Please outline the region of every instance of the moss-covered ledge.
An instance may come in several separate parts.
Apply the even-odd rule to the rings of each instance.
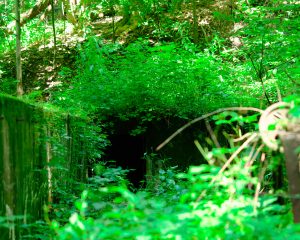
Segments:
[[[21,235],[20,230],[15,228],[13,224],[8,228],[3,226],[14,221],[19,221],[23,223],[29,223],[42,217],[43,213],[43,205],[51,205],[52,197],[53,187],[58,184],[62,187],[67,187],[66,179],[71,178],[81,180],[87,177],[87,157],[88,153],[85,150],[85,145],[80,137],[84,135],[84,120],[56,110],[46,109],[40,106],[27,103],[19,99],[5,95],[0,95],[0,174],[2,181],[0,181],[0,220],[0,231],[3,239],[19,239]]]

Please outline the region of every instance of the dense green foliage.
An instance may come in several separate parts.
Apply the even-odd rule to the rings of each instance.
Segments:
[[[52,229],[57,233],[57,239],[197,239],[299,239],[299,225],[291,225],[290,205],[287,201],[285,205],[280,205],[276,196],[281,195],[287,189],[274,189],[274,171],[277,171],[281,155],[273,156],[267,148],[252,154],[250,152],[255,151],[257,142],[244,147],[243,153],[235,157],[233,162],[224,173],[218,165],[223,165],[224,157],[229,156],[239,148],[242,148],[241,144],[228,138],[231,143],[231,148],[212,148],[206,152],[206,160],[210,163],[192,167],[185,173],[177,172],[176,167],[165,169],[161,169],[154,183],[150,188],[142,189],[134,193],[128,189],[132,188],[124,178],[124,170],[108,167],[103,164],[95,166],[95,175],[84,188],[85,189],[75,203],[76,211],[72,213],[68,224],[61,226],[59,220],[52,221]],[[239,127],[247,125],[247,129],[255,130],[257,114],[245,118],[233,112],[226,112],[214,117],[217,125],[228,125],[237,135]],[[296,117],[299,113],[298,98],[290,98],[295,104],[293,112]],[[259,198],[258,195],[260,191],[264,192]],[[257,160],[257,154],[260,156]]]
[[[24,70],[26,94],[22,98],[32,101],[46,101],[67,113],[86,119],[74,128],[86,129],[80,133],[89,159],[89,175],[87,181],[78,181],[70,176],[66,181],[68,187],[61,186],[58,175],[53,189],[54,201],[49,208],[45,208],[45,220],[19,227],[27,233],[23,238],[63,239],[300,239],[300,225],[293,224],[282,153],[272,152],[256,137],[258,114],[240,115],[234,112],[225,112],[214,117],[213,130],[201,130],[200,137],[194,141],[207,164],[192,166],[184,173],[172,164],[159,169],[159,174],[138,190],[127,178],[128,170],[115,167],[117,163],[103,162],[104,149],[109,145],[107,138],[114,123],[133,120],[137,123],[131,135],[141,135],[149,123],[165,118],[185,121],[221,108],[245,106],[264,108],[284,98],[294,104],[291,113],[295,118],[299,117],[299,58],[299,6],[296,1],[184,1],[130,0],[98,1],[86,0],[79,5],[67,8],[63,16],[56,8],[57,49],[53,50],[53,37],[50,12],[46,12],[42,22],[37,18],[30,19],[23,27],[24,62],[29,66],[32,60],[39,68]],[[13,2],[6,3],[0,9],[4,16],[0,15],[0,92],[15,94],[14,61],[10,52],[14,50],[15,35],[9,32],[14,28],[3,28],[13,21]],[[25,1],[23,12],[31,8],[35,3],[31,1]],[[72,60],[66,64],[59,53]],[[158,161],[157,156],[149,153],[152,162]],[[222,138],[225,145],[220,147],[217,138]],[[0,224],[5,225],[5,217],[0,217]],[[56,152],[62,151],[63,147],[57,144]],[[33,57],[37,53],[43,56],[37,60]],[[64,134],[56,132],[56,140]],[[30,77],[34,77],[35,85],[30,83]],[[53,125],[59,126],[60,122],[53,120]],[[53,168],[62,167],[53,162]],[[67,48],[74,50],[71,55]]]
[[[162,194],[154,195],[144,191],[134,194],[124,187],[104,187],[97,189],[90,188],[82,193],[81,199],[76,202],[78,211],[70,216],[70,222],[63,227],[58,227],[57,222],[53,222],[52,226],[56,231],[60,239],[182,239],[282,239],[286,238],[293,239],[299,239],[299,227],[286,227],[290,220],[290,216],[286,214],[286,209],[282,206],[275,204],[276,198],[268,197],[261,198],[256,212],[253,208],[254,202],[250,191],[246,189],[246,185],[250,182],[256,183],[255,179],[251,179],[248,174],[248,170],[242,173],[240,169],[243,165],[235,165],[212,186],[208,183],[215,175],[218,169],[203,165],[199,167],[194,167],[186,174],[181,174],[177,183],[173,177],[167,180],[172,181],[171,187]],[[207,191],[204,197],[197,201],[199,194],[206,189]],[[114,198],[113,202],[104,200]],[[96,182],[101,186],[101,180]],[[271,224],[273,228],[265,227]]]
[[[234,95],[234,83],[230,79],[229,69],[222,65],[220,61],[207,54],[196,52],[193,45],[189,45],[189,49],[184,49],[173,43],[151,47],[148,41],[134,43],[125,48],[119,45],[104,45],[98,40],[93,38],[80,49],[78,73],[73,82],[73,89],[64,92],[55,103],[62,104],[67,103],[75,110],[79,110],[78,105],[84,110],[96,109],[100,114],[118,116],[122,119],[131,117],[150,118],[159,117],[163,115],[176,115],[180,117],[194,116],[221,106],[240,105],[246,99],[237,99]]]

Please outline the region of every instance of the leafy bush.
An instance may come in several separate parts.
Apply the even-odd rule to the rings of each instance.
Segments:
[[[271,174],[277,159],[265,159],[265,155],[270,156],[269,150],[257,147],[259,140],[249,141],[255,139],[244,135],[245,143],[228,138],[232,145],[230,149],[219,148],[219,152],[213,147],[207,157],[209,165],[191,166],[186,173],[177,172],[175,168],[161,169],[153,188],[138,191],[134,193],[129,190],[121,170],[106,168],[101,165],[96,167],[97,176],[91,180],[90,184],[75,203],[76,211],[72,213],[68,223],[61,226],[57,220],[52,222],[52,228],[56,233],[56,239],[195,239],[300,239],[300,226],[292,223],[289,204],[279,205],[272,186],[267,176]],[[229,125],[238,136],[240,132],[235,130],[239,126],[248,124],[248,129],[255,129],[257,115],[243,117],[231,112],[226,112],[216,117],[217,123]],[[216,166],[216,159],[224,160],[220,155],[220,150],[224,157],[231,156],[222,167]],[[241,153],[235,155],[231,152],[237,153],[239,149],[245,150]],[[291,98],[298,102],[298,97]],[[299,108],[294,108],[291,110],[295,112]]]
[[[153,195],[149,192],[141,191],[135,194],[131,192],[124,186],[110,186],[85,190],[76,204],[77,211],[70,216],[69,223],[63,226],[59,226],[57,221],[52,222],[52,227],[57,233],[56,239],[175,239],[281,239],[285,238],[294,239],[299,239],[299,226],[295,225],[286,226],[291,222],[291,216],[286,214],[287,209],[274,203],[277,199],[273,197],[261,197],[258,203],[253,202],[253,191],[247,189],[247,184],[258,182],[255,178],[250,177],[247,170],[241,171],[241,163],[233,166],[211,186],[210,182],[219,169],[214,167],[204,165],[197,167],[191,167],[188,173],[177,175],[180,179],[178,187],[181,193],[180,200],[171,198],[167,194]],[[200,198],[202,191],[208,191]],[[258,204],[257,209],[254,205]]]
[[[214,53],[229,63],[228,67],[235,70],[231,71],[233,78],[242,91],[251,97],[268,99],[268,104],[273,103],[291,94],[299,94],[299,88],[294,86],[299,86],[299,5],[292,1],[274,1],[268,2],[262,1],[252,5],[245,1],[238,1],[235,16],[235,27],[232,37],[230,46],[225,38],[218,41],[224,41],[220,48],[212,49],[212,53]],[[239,42],[238,46],[234,46],[234,38]]]
[[[65,92],[57,94],[54,103],[70,108],[74,111],[82,110],[97,113],[101,116],[117,116],[121,119],[136,118],[143,122],[170,115],[187,118],[201,114],[220,107],[244,105],[258,105],[258,101],[247,96],[240,96],[236,97],[235,92],[236,87],[235,82],[231,79],[228,67],[215,58],[205,53],[200,53],[192,44],[188,49],[184,49],[172,43],[150,47],[150,42],[142,40],[124,47],[116,44],[103,44],[98,38],[92,38],[80,48],[80,55],[78,59],[78,75],[73,81],[73,87]]]

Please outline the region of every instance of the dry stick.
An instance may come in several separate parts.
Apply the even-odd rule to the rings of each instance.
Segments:
[[[253,133],[252,136],[247,139],[232,155],[223,166],[217,174],[211,181],[209,185],[212,185],[217,179],[220,175],[220,174],[224,172],[225,170],[230,164],[244,148],[252,141],[258,136],[258,133]],[[204,190],[197,199],[196,201],[200,201],[203,197],[206,194],[207,190]]]
[[[207,120],[205,121],[206,127],[207,129],[211,137],[211,138],[216,146],[217,148],[221,148],[221,146],[218,141],[211,127],[211,126]],[[227,159],[225,155],[226,154],[221,154],[221,156],[222,160],[228,161],[227,160]]]
[[[209,164],[210,164],[210,159],[205,152],[205,151],[200,144],[198,140],[194,140],[194,143],[197,148],[202,155]]]
[[[233,159],[237,157],[240,152],[251,142],[259,135],[257,133],[253,133],[251,137],[244,142],[232,155],[228,160],[223,166],[220,171],[219,171],[217,175],[212,181],[213,184],[216,180],[218,176],[219,175],[224,172],[225,169],[229,166]]]
[[[244,139],[249,137],[250,135],[251,137],[251,133],[249,132],[245,134],[238,138],[234,139],[233,138],[233,142],[238,142],[244,140]]]
[[[251,107],[228,107],[230,108],[225,108],[219,109],[210,113],[203,115],[202,116],[195,119],[186,124],[175,132],[162,143],[156,148],[156,151],[158,151],[171,141],[172,139],[189,127],[195,123],[211,116],[225,111],[253,111],[258,112],[262,114],[263,112],[263,110],[257,108]]]
[[[265,145],[263,144],[261,144],[255,153],[253,157],[251,157],[251,159],[246,163],[245,167],[249,168],[250,167],[254,164],[253,163],[257,156]],[[253,186],[253,184],[249,183],[248,186],[248,187],[252,188],[250,187]],[[249,174],[251,177],[251,172]]]
[[[258,178],[258,182],[257,184],[255,193],[254,198],[254,211],[256,211],[257,205],[259,194],[261,188],[261,184],[263,180],[263,178],[267,168],[267,161],[265,161],[265,153],[263,153],[261,159],[262,164],[262,168],[260,174]]]
[[[253,160],[253,155],[254,155],[256,151],[255,151],[258,141],[256,141],[253,145],[250,152],[248,156],[249,159],[245,165],[245,167],[247,167],[249,162],[251,162],[252,158]],[[250,167],[250,164],[249,165]]]
[[[258,148],[253,157],[252,156],[252,161],[251,166],[255,160],[256,159],[258,155],[261,151],[265,145],[263,142]]]
[[[257,141],[256,141],[252,148],[251,152],[250,156],[251,156],[249,160],[246,162],[245,166],[246,168],[250,168],[253,164],[253,163],[264,146],[264,144],[261,144],[256,151],[255,151],[257,143],[259,142]],[[252,183],[248,183],[248,188],[251,189],[253,185]],[[252,176],[251,172],[249,172],[249,176]],[[254,154],[252,157],[253,152],[255,153]],[[252,153],[252,149],[253,151]]]
[[[250,167],[252,165],[259,153],[259,151],[260,153],[262,149],[265,145],[266,144],[261,144],[258,148],[253,156],[254,157],[250,157],[252,158],[247,162],[246,167]]]
[[[205,124],[207,129],[211,137],[211,138],[216,146],[217,148],[221,148],[221,147],[211,127],[211,126],[207,120],[206,119]]]

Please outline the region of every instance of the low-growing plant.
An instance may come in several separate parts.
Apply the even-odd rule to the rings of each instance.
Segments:
[[[124,181],[103,181],[96,189],[95,185],[85,190],[75,204],[77,210],[71,216],[68,223],[62,226],[56,220],[52,222],[52,228],[56,233],[56,239],[207,239],[299,239],[300,226],[292,223],[292,217],[289,204],[280,205],[267,175],[271,173],[276,162],[271,162],[269,149],[259,147],[259,139],[254,138],[257,123],[257,114],[244,117],[232,112],[225,112],[215,117],[216,124],[229,125],[232,129],[230,138],[226,134],[229,146],[225,148],[213,147],[206,157],[208,164],[203,164],[199,166],[191,166],[187,172],[177,172],[175,168],[160,169],[153,188],[139,190],[135,193],[131,192]],[[242,125],[248,125],[248,133],[242,136],[240,130],[236,130]],[[100,164],[96,170],[104,176],[107,169]],[[225,157],[225,162],[218,167],[215,163],[217,158],[223,161]]]

